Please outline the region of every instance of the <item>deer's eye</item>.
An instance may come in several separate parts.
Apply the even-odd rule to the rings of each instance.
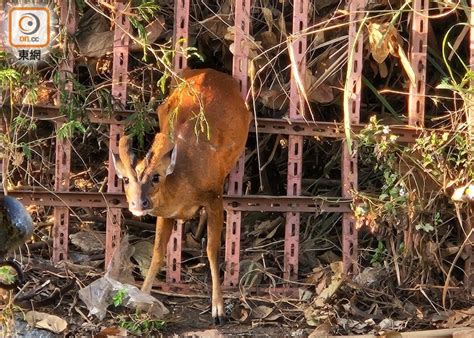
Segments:
[[[129,178],[128,177],[124,177],[123,180],[123,181],[125,185],[129,184]]]
[[[152,183],[159,183],[159,176],[158,174],[154,174],[152,177]]]

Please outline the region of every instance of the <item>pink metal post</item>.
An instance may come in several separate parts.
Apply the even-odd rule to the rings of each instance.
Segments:
[[[429,0],[415,0],[413,3],[414,10],[412,19],[413,23],[411,33],[411,39],[410,62],[416,78],[415,84],[411,83],[410,85],[408,109],[409,109],[408,114],[409,124],[413,126],[424,127],[425,97],[426,69],[427,61],[428,16],[429,14]]]
[[[471,295],[474,296],[474,260],[473,253],[474,233],[470,233],[474,227],[474,206],[471,206],[469,211],[467,221],[468,225],[466,232],[471,234],[466,246],[466,252],[468,256],[465,265],[465,281],[466,287],[471,289]],[[471,71],[474,71],[474,0],[471,0],[470,33],[470,65]],[[474,98],[471,96],[468,109],[468,133],[469,133],[471,149],[474,148]],[[474,81],[471,81],[471,87],[474,87]]]
[[[248,43],[246,40],[250,29],[250,20],[251,0],[235,1],[235,34],[234,39],[233,76],[238,80],[241,94],[245,100],[248,88],[248,56],[249,52]],[[240,246],[241,211],[233,211],[227,210],[226,215],[226,234],[225,263],[224,286],[237,286],[239,282]],[[243,191],[243,178],[245,165],[244,154],[242,154],[233,170],[230,174],[229,179],[228,195],[233,196],[242,195]]]
[[[127,98],[127,86],[128,78],[127,74],[128,68],[128,58],[130,23],[128,17],[123,12],[127,7],[124,3],[116,2],[116,16],[115,21],[113,66],[112,83],[112,94],[119,104],[125,106]],[[106,233],[106,247],[105,268],[107,268],[113,256],[115,250],[120,244],[122,213],[120,208],[109,207],[107,212]],[[124,132],[124,127],[120,124],[111,124],[109,131],[109,155],[108,178],[108,193],[118,193],[122,192],[122,185],[116,174],[113,163],[112,154],[118,154],[118,149],[119,141]]]
[[[178,52],[175,57],[174,62],[174,71],[178,73],[187,67],[187,61],[185,53],[188,43],[189,9],[189,0],[175,0],[174,42],[175,48]],[[167,270],[166,279],[168,283],[177,283],[181,281],[182,234],[183,228],[183,222],[179,219],[175,225],[168,244],[167,251]]]
[[[7,177],[4,177],[4,161],[3,157],[0,157],[0,188],[3,188],[3,183],[6,178]],[[3,134],[6,132],[6,127],[4,121],[3,116],[0,115],[0,133]],[[4,45],[5,38],[6,38],[2,30],[2,32],[0,32],[0,50],[4,50],[5,46]],[[1,7],[0,5],[0,20],[5,20],[6,13],[4,12],[3,7],[3,2]],[[0,95],[0,99],[3,103],[3,98],[1,94]],[[6,168],[5,168],[6,171],[8,169]]]
[[[352,64],[347,66],[350,71],[348,79],[349,83],[347,87],[350,92],[348,105],[349,113],[350,125],[359,124],[360,114],[361,90],[362,56],[363,52],[363,35],[361,31],[357,38],[357,34],[359,27],[358,20],[365,4],[365,0],[354,0],[350,2],[349,44],[348,42],[349,54],[352,54]],[[358,244],[357,231],[355,227],[355,220],[352,212],[347,212],[343,214],[343,264],[345,273],[355,273],[357,268],[357,248]],[[351,191],[356,190],[358,185],[357,164],[357,155],[351,154],[345,142],[343,142],[342,167],[342,198],[352,198]]]
[[[419,127],[424,127],[425,99],[426,70],[427,60],[427,46],[428,26],[429,4],[429,0],[415,0],[413,3],[413,9],[412,26],[410,38],[411,47],[409,56],[411,66],[415,74],[415,83],[410,83],[408,106],[408,121],[410,126]],[[410,224],[409,228],[404,231],[404,240],[407,250],[411,252],[412,244],[412,229]]]
[[[75,2],[69,2],[63,1],[59,3],[60,5],[60,27],[64,28],[68,35],[64,37],[65,49],[67,54],[65,59],[60,64],[61,79],[65,84],[65,91],[72,91],[72,83],[68,81],[66,74],[72,74],[74,67],[73,41],[69,41],[75,32],[76,24],[75,19],[76,11]],[[69,212],[68,207],[54,207],[54,214],[53,239],[53,253],[52,258],[54,263],[67,258],[68,248]],[[54,187],[56,192],[64,192],[69,190],[69,180],[71,153],[71,145],[69,139],[61,139],[57,136],[55,142],[55,152],[56,156],[55,161],[55,183]],[[56,124],[56,131],[63,125],[61,121]],[[64,102],[61,104],[68,104]]]
[[[284,252],[284,279],[288,280],[296,278],[298,273],[299,251],[300,213],[295,211],[286,213],[285,239]],[[296,37],[293,42],[294,60],[299,75],[303,78],[306,70],[306,58],[307,40],[305,36],[301,35],[307,27],[308,20],[309,0],[295,0],[293,6],[293,33]],[[303,136],[289,135],[288,157],[287,190],[287,196],[297,196],[301,195],[302,164],[303,146]],[[290,107],[289,113],[290,119],[300,120],[304,118],[305,102],[300,94],[296,80],[296,75],[292,73],[291,79],[290,96]]]

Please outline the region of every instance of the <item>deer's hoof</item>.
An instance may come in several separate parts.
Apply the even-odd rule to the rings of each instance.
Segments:
[[[225,316],[215,316],[217,317],[213,317],[213,319],[214,325],[219,326],[224,325],[226,320],[225,321]]]

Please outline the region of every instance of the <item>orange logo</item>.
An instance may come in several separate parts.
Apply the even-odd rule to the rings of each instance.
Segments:
[[[40,48],[47,47],[50,43],[50,25],[51,23],[50,12],[48,8],[40,7],[11,7],[8,14],[9,18],[9,25],[8,34],[11,47],[22,48]]]

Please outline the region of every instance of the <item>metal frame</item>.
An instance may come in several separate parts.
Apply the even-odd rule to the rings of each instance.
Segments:
[[[284,119],[264,118],[259,118],[257,128],[259,134],[272,134],[295,135],[305,136],[319,138],[342,139],[345,137],[343,123],[336,122],[293,120],[289,121]],[[126,119],[134,111],[116,109],[110,116],[106,116],[100,109],[93,108],[89,108],[85,111],[91,123],[114,124],[126,124]],[[441,133],[450,132],[446,130],[424,128],[426,129],[414,128],[407,125],[391,125],[390,128],[393,134],[398,136],[397,142],[405,143],[412,143],[420,136],[423,131],[431,133]],[[23,113],[27,114],[34,119],[41,120],[50,120],[54,121],[66,119],[64,117],[58,116],[59,108],[54,106],[41,106],[22,107],[17,105],[17,109],[23,109]],[[356,134],[366,126],[362,124],[351,124],[352,131]],[[250,131],[255,132],[256,130],[255,125],[250,125]],[[154,112],[152,117],[157,117]]]
[[[131,26],[128,17],[123,13],[127,6],[121,2],[116,2],[116,12],[114,37],[113,54],[112,93],[116,101],[115,107],[119,106],[125,107],[127,98],[128,68],[128,55]],[[107,208],[106,235],[105,270],[109,266],[116,248],[120,245],[122,216],[122,212],[120,208]],[[118,178],[113,163],[113,153],[117,154],[120,137],[124,135],[124,128],[122,124],[110,124],[109,128],[109,152],[107,193],[118,193],[122,192],[122,183]]]
[[[227,213],[225,269],[224,287],[228,290],[239,285],[240,228],[242,211],[265,211],[286,213],[284,275],[286,281],[293,279],[298,271],[299,225],[301,212],[343,212],[343,250],[344,268],[347,273],[357,272],[357,233],[350,208],[351,192],[357,189],[357,161],[344,146],[342,161],[342,198],[330,200],[313,197],[300,197],[303,136],[339,139],[344,139],[343,123],[319,122],[307,122],[302,120],[305,103],[301,98],[295,81],[292,75],[290,95],[289,121],[278,119],[259,119],[256,127],[259,133],[280,134],[289,135],[288,174],[288,196],[242,196],[242,183],[244,171],[243,156],[231,174],[228,194],[223,197]],[[86,110],[91,122],[110,124],[108,192],[103,194],[98,193],[68,192],[68,181],[70,157],[70,143],[61,141],[56,143],[56,154],[63,154],[56,159],[55,191],[10,191],[9,195],[22,199],[24,204],[55,206],[55,215],[53,257],[54,262],[67,257],[68,207],[88,207],[107,208],[106,267],[120,241],[121,208],[126,208],[127,204],[112,164],[111,154],[117,152],[118,140],[122,134],[126,118],[131,112],[116,106],[111,117],[102,117],[100,110],[92,109]],[[391,130],[398,136],[401,142],[413,142],[420,134],[424,125],[426,69],[426,54],[429,0],[414,0],[413,25],[411,39],[410,61],[416,77],[416,83],[411,85],[408,106],[409,126],[391,126]],[[350,4],[349,47],[353,62],[349,76],[349,107],[351,128],[355,133],[363,128],[359,121],[362,61],[362,30],[358,36],[359,14],[366,0],[352,0]],[[114,61],[112,93],[123,107],[126,102],[128,51],[130,24],[128,18],[122,14],[125,4],[118,2],[114,42]],[[250,28],[251,0],[235,1],[235,52],[233,64],[233,75],[239,80],[242,96],[246,97],[248,91],[247,72],[248,45],[246,41]],[[167,283],[159,283],[163,288],[192,290],[189,285],[181,282],[181,253],[182,223],[178,221],[168,248]],[[305,70],[306,37],[297,34],[307,27],[309,0],[294,0],[293,41],[294,60],[301,75]],[[176,0],[174,38],[179,51],[183,52],[187,45],[189,14],[189,0]],[[58,115],[58,107],[44,107],[36,106],[27,111],[36,119],[53,120],[58,126],[66,120]],[[61,8],[60,21],[71,35],[75,29],[74,15],[69,15],[75,2],[60,2]],[[466,250],[470,256],[466,263],[466,284],[474,285],[473,275],[474,263],[472,256],[473,235]],[[184,53],[179,53],[174,61],[174,70],[178,72],[186,67],[186,59]],[[474,108],[469,107],[470,135],[474,139]],[[471,28],[471,66],[474,70],[474,29]],[[61,71],[72,71],[72,59],[61,64]],[[291,292],[295,289],[281,288],[273,292]],[[471,210],[470,227],[472,228],[474,210]],[[470,21],[474,27],[474,14]],[[474,13],[474,0],[471,4]]]
[[[331,212],[350,212],[350,200],[346,199],[318,199],[315,197],[291,196],[277,196],[255,195],[234,196],[224,195],[223,197],[225,210],[230,211],[280,212],[287,212],[291,211],[316,213]],[[57,207],[108,208],[127,208],[128,204],[123,193],[70,192],[54,192],[46,191],[14,190],[9,192],[9,195],[19,199],[26,205],[51,206]]]
[[[74,45],[70,38],[74,35],[76,24],[75,20],[76,8],[75,2],[71,1],[62,1],[60,4],[60,26],[64,27],[67,34],[64,38],[64,48],[67,52],[66,59],[62,60],[60,66],[60,76],[65,86],[64,90],[69,92],[72,91],[72,83],[68,81],[66,74],[73,74],[74,66],[74,58],[73,51]],[[68,249],[69,217],[69,211],[67,207],[54,207],[53,244],[52,260],[56,263],[63,259],[67,259]],[[71,147],[70,140],[61,138],[57,136],[55,142],[55,149],[56,153],[55,164],[55,177],[54,188],[56,192],[67,192],[69,189],[69,180],[71,156]],[[55,123],[57,131],[62,126],[63,122],[59,121]]]

